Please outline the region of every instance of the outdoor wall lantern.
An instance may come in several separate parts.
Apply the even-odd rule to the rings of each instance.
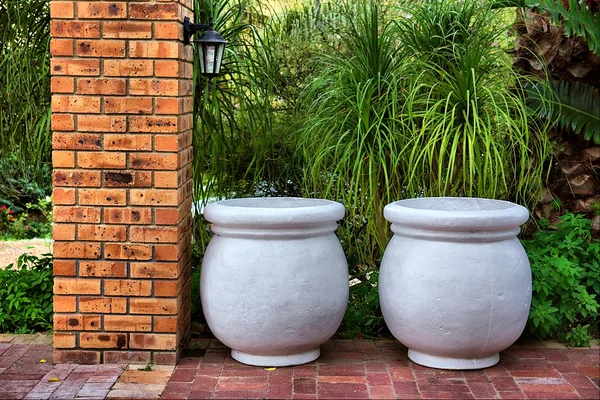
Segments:
[[[202,31],[202,36],[193,41],[196,45],[199,63],[202,74],[210,78],[217,76],[220,72],[225,47],[227,42],[218,32],[213,29],[213,20],[211,17],[208,24],[193,24],[187,16],[184,21],[184,45],[191,45],[191,36],[195,35],[198,31]]]

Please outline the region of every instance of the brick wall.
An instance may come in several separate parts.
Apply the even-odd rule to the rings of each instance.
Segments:
[[[191,46],[183,46],[183,17],[192,15],[192,0],[136,1],[61,1],[51,0],[51,44],[54,213],[54,330],[55,362],[99,363],[132,362],[167,364],[175,363],[189,333],[190,317],[190,272],[192,147]]]

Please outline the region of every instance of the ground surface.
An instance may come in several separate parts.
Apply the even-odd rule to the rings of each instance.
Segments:
[[[387,399],[453,398],[464,399],[576,399],[600,399],[599,380],[599,351],[597,347],[592,349],[567,349],[556,343],[521,342],[502,353],[501,363],[489,369],[465,372],[436,370],[422,367],[408,361],[406,349],[394,340],[329,341],[322,348],[322,355],[317,362],[291,368],[278,368],[274,370],[245,366],[230,358],[229,350],[216,341],[198,340],[195,347],[208,349],[203,357],[183,358],[176,368],[155,366],[149,371],[138,365],[121,366],[117,365],[83,366],[51,363],[52,352],[49,335],[0,335],[0,398],[21,399],[125,398],[198,399],[241,398],[308,399],[380,398]]]
[[[35,255],[39,257],[41,255],[47,253],[51,253],[52,247],[52,241],[48,239],[33,239],[31,240],[9,241],[0,241],[0,269],[4,268],[11,263],[15,263],[21,254],[26,253]]]

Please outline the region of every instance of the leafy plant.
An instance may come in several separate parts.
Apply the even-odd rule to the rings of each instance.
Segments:
[[[584,216],[565,213],[556,227],[551,227],[536,232],[533,239],[522,241],[530,259],[533,277],[533,296],[528,325],[528,330],[539,339],[559,337],[574,347],[589,340],[588,330],[598,331],[598,311],[600,306],[597,299],[600,294],[600,241],[591,238],[591,221]]]
[[[28,203],[25,210],[19,208],[15,206],[9,207],[2,205],[0,209],[0,239],[14,239],[18,240],[36,238],[48,238],[51,236],[52,206],[51,197],[47,196],[33,204]],[[34,213],[42,214],[34,218]]]
[[[533,205],[547,171],[545,165],[550,148],[546,133],[547,126],[526,106],[519,75],[513,70],[510,59],[495,43],[506,30],[498,14],[479,2],[446,0],[433,2],[408,2],[395,12],[387,11],[386,6],[371,2],[347,12],[346,30],[340,33],[343,45],[340,50],[323,56],[305,93],[306,115],[299,142],[305,164],[304,195],[330,198],[345,203],[349,216],[341,236],[357,249],[366,249],[360,264],[374,267],[389,238],[389,231],[381,212],[386,203],[403,197],[428,196],[469,196],[510,199]],[[386,15],[397,15],[393,21],[386,20]]]
[[[358,336],[373,336],[377,337],[386,336],[387,328],[383,319],[379,303],[378,281],[379,271],[367,271],[363,279],[364,280],[351,286],[350,291],[350,298],[347,310],[342,325],[341,331],[343,336],[350,338],[354,338]]]
[[[0,3],[0,151],[3,155],[0,159],[0,197],[23,205],[50,193],[38,193],[39,188],[48,188],[50,184],[49,170],[51,142],[50,119],[49,20],[49,2],[45,0],[8,0]]]
[[[28,254],[24,254],[19,257],[16,267],[12,263],[4,269],[0,269],[0,332],[27,333],[42,330],[51,329],[53,310],[52,302],[53,292],[53,281],[52,258],[51,254],[45,254],[40,258]]]
[[[529,102],[533,108],[537,109],[540,115],[554,122],[561,130],[577,134],[582,133],[585,140],[593,140],[595,144],[600,144],[600,90],[580,82],[566,81],[554,81],[547,85],[538,83],[526,88]]]
[[[600,50],[600,31],[598,28],[600,25],[600,15],[597,3],[594,6],[594,1],[587,1],[569,0],[565,1],[547,0],[497,0],[492,3],[492,8],[511,7],[528,7],[547,12],[550,18],[557,24],[564,26],[564,31],[567,36],[574,35],[582,38],[587,41],[589,47],[594,53],[598,54]]]

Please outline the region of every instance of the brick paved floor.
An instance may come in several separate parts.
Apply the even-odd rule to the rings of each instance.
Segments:
[[[503,352],[501,364],[489,369],[463,372],[434,370],[417,365],[407,360],[407,350],[397,342],[389,340],[342,341],[336,340],[322,346],[322,355],[316,362],[292,368],[278,368],[273,371],[243,365],[230,358],[227,349],[212,342],[203,358],[185,358],[180,361],[162,395],[161,399],[206,399],[252,398],[297,399],[344,399],[349,398],[400,399],[526,399],[572,399],[576,398],[599,399],[599,349],[566,349],[561,345],[551,342],[547,344],[549,348],[539,342],[526,342],[518,344]]]
[[[299,367],[270,370],[242,365],[231,359],[227,348],[216,341],[196,340],[193,347],[207,350],[203,357],[183,358],[177,367],[153,366],[151,371],[140,371],[141,365],[115,365],[83,366],[67,364],[52,365],[51,337],[46,335],[0,335],[0,399],[50,399],[154,398],[169,399],[270,398],[279,399],[302,398],[312,399],[377,398],[390,399],[395,398],[520,399],[569,399],[574,398],[599,399],[599,349],[567,349],[556,343],[521,342],[502,353],[501,364],[485,370],[463,372],[428,369],[407,361],[406,349],[395,341],[387,340],[367,341],[330,341],[322,347],[322,356],[318,361]]]

